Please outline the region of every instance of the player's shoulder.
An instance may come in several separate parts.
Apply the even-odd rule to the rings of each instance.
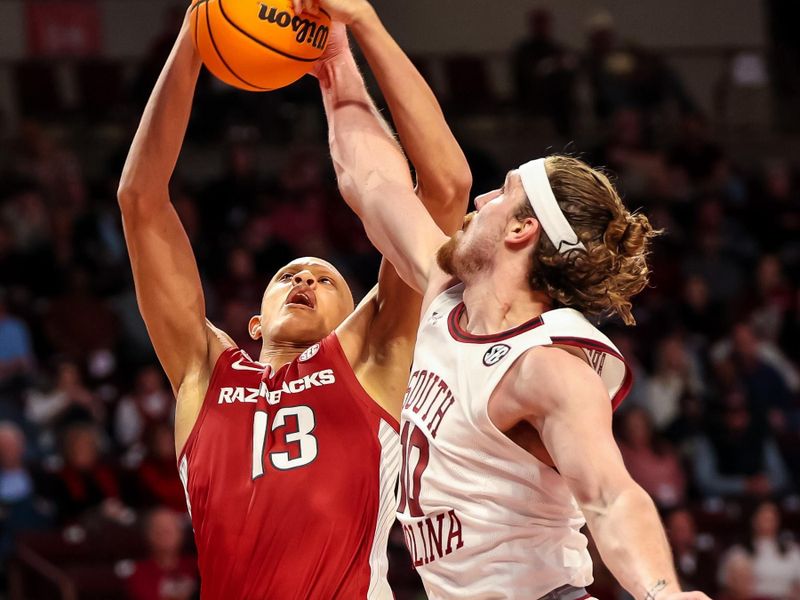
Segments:
[[[511,391],[519,399],[547,406],[558,403],[578,389],[589,391],[596,389],[604,392],[605,388],[599,375],[580,357],[569,348],[548,345],[531,347],[518,359],[509,372],[511,379]],[[535,390],[535,394],[530,393]]]

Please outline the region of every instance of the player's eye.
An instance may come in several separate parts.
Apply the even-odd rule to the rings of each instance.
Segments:
[[[293,276],[293,274],[288,272],[283,274],[282,274],[279,279],[279,281],[286,281],[292,278]]]
[[[320,283],[323,283],[331,285],[333,284],[333,280],[331,278],[327,277],[321,277],[319,280]]]

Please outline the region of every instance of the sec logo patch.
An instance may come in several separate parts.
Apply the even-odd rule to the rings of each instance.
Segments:
[[[483,358],[483,364],[486,366],[492,366],[496,364],[510,352],[510,346],[503,344],[497,344],[488,349]]]
[[[310,347],[300,355],[299,360],[301,362],[305,362],[309,360],[315,356],[318,352],[320,348],[320,344],[318,343]]]

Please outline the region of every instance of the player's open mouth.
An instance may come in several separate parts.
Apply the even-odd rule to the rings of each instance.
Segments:
[[[288,297],[285,304],[287,306],[298,306],[310,309],[314,309],[316,300],[314,292],[309,289],[305,290],[298,290],[291,293]]]

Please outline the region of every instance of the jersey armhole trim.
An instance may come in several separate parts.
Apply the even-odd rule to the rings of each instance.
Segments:
[[[550,337],[551,341],[553,345],[563,345],[603,352],[608,354],[619,360],[623,363],[625,369],[625,373],[619,388],[612,398],[612,409],[616,410],[631,390],[633,383],[633,374],[629,366],[622,355],[617,351],[603,343],[593,339],[576,337]]]
[[[194,443],[200,428],[208,411],[208,398],[209,392],[213,387],[223,372],[232,361],[228,359],[242,350],[237,347],[228,347],[221,353],[216,362],[210,378],[208,386],[204,395],[202,405],[191,431],[184,444],[177,458],[178,466],[184,457],[189,461],[189,453]]]
[[[331,347],[336,354],[347,367],[344,371],[343,376],[343,381],[353,395],[363,404],[366,409],[385,421],[399,434],[400,427],[398,420],[383,407],[374,400],[362,386],[348,360],[335,331],[328,336],[331,341]]]

